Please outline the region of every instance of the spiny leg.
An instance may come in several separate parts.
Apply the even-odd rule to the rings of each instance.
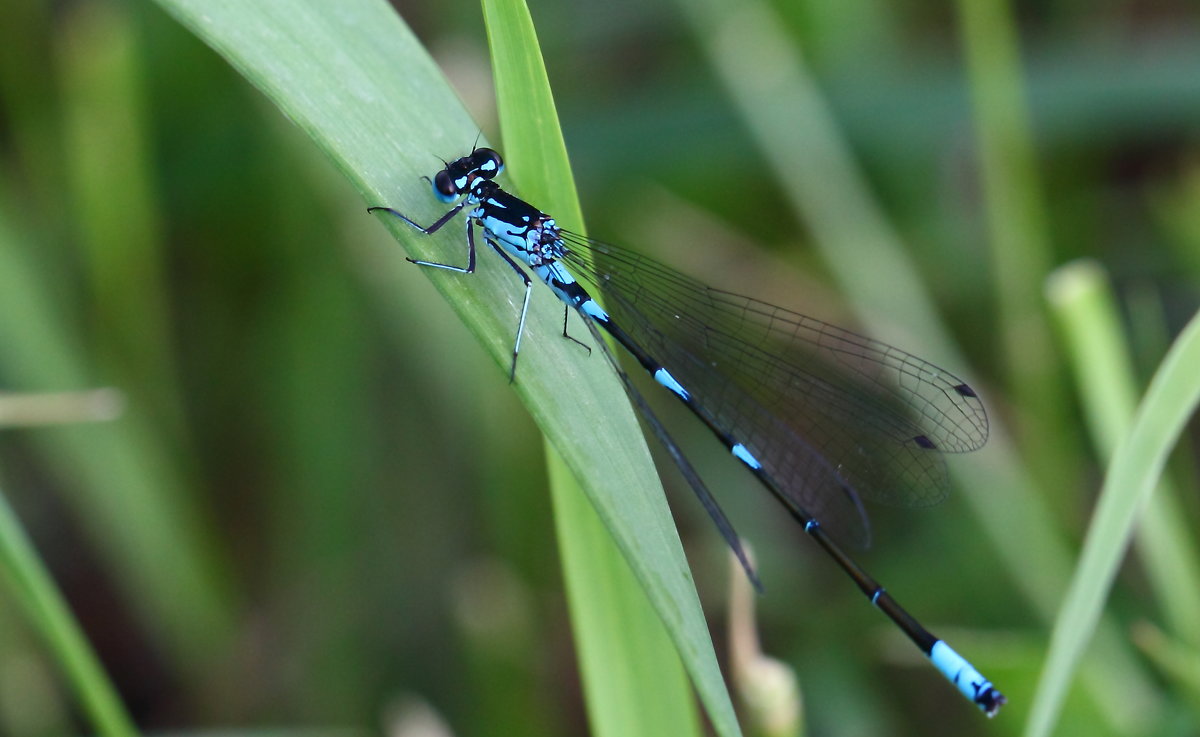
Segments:
[[[485,233],[485,240],[521,278],[525,286],[525,293],[512,354],[512,361],[510,371],[510,385],[515,379],[515,372],[520,345],[526,321],[527,312],[531,298],[532,282],[530,278],[504,250],[490,237]]]
[[[423,233],[428,235],[436,232],[457,214],[466,204],[464,200],[446,213],[432,225],[428,227],[422,226],[401,213],[389,207],[379,206],[374,206],[367,208],[367,213],[373,213],[377,211],[385,212],[402,220]]]
[[[563,329],[562,333],[563,337],[568,339],[586,349],[590,357],[591,354],[591,346],[588,345],[570,335],[567,330],[568,318],[571,310],[569,305],[564,305],[564,310]]]
[[[407,261],[418,265],[449,270],[459,273],[471,274],[475,271],[476,259],[476,251],[473,236],[473,221],[468,218],[466,222],[466,230],[468,246],[468,265],[464,267],[441,263],[414,259],[406,257]],[[368,208],[368,212],[384,211],[406,222],[424,234],[433,234],[457,214],[462,208],[464,203],[461,203],[444,215],[436,222],[427,228],[421,226],[402,214],[390,208],[382,207],[376,207]]]

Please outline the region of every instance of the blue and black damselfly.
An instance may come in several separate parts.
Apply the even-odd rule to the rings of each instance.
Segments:
[[[409,259],[415,264],[470,274],[476,268],[475,228],[482,228],[484,240],[522,280],[525,290],[509,371],[513,380],[532,287],[519,259],[570,308],[575,309],[620,377],[630,397],[680,469],[757,587],[758,581],[733,528],[713,496],[603,342],[598,328],[604,330],[701,420],[856,583],[873,604],[887,615],[964,695],[991,717],[1007,700],[975,668],[909,614],[841,548],[829,531],[865,545],[870,535],[862,499],[919,507],[941,501],[949,491],[943,452],[967,452],[983,446],[989,428],[983,404],[971,387],[946,371],[901,350],[759,300],[710,288],[644,256],[563,230],[549,216],[501,188],[495,181],[504,164],[496,151],[480,147],[447,165],[432,180],[434,193],[444,202],[457,204],[427,228],[387,206],[368,208],[395,216],[425,234],[435,233],[466,208],[467,264],[463,266]],[[583,283],[593,288],[604,304],[597,303]]]

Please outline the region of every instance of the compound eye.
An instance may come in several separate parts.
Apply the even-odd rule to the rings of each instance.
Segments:
[[[488,148],[479,148],[474,151],[471,156],[472,162],[479,175],[487,179],[491,179],[498,175],[504,168],[503,160],[499,154],[495,150]]]
[[[433,180],[433,189],[436,196],[444,202],[451,202],[458,196],[459,191],[451,175],[445,169],[436,174]]]

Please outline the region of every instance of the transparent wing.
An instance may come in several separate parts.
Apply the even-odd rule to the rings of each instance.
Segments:
[[[863,543],[870,535],[858,496],[891,505],[928,506],[943,500],[949,490],[943,452],[967,452],[985,444],[989,425],[982,402],[964,381],[924,360],[886,344],[758,300],[713,289],[648,257],[564,231],[564,260],[578,280],[594,286],[611,317],[681,382],[718,427],[747,446],[788,498],[826,525]]]

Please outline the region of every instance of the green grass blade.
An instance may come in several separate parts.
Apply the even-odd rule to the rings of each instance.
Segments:
[[[591,505],[585,504],[551,453],[556,515],[576,635],[593,728],[600,735],[698,734],[699,729],[676,654],[661,633],[665,623],[719,734],[737,734],[737,723],[713,652],[712,645],[660,485],[632,411],[623,397],[608,405],[610,416],[604,426],[585,426],[585,445],[607,435],[623,446],[622,468],[631,478],[615,487],[600,473],[571,464]],[[485,0],[484,7],[493,62],[505,157],[521,194],[555,216],[561,226],[583,233],[583,223],[563,139],[532,21],[521,0]],[[606,523],[615,541],[600,534],[595,513]],[[607,390],[619,385],[610,371],[604,382]],[[549,435],[552,444],[567,454],[561,439]],[[589,364],[605,363],[596,355]]]
[[[1117,304],[1102,267],[1093,261],[1074,262],[1055,271],[1047,285],[1048,299],[1058,321],[1075,372],[1095,444],[1102,458],[1111,458],[1121,437],[1127,432],[1134,415],[1139,388],[1130,359],[1131,351],[1121,330]],[[1135,541],[1156,597],[1174,635],[1196,648],[1200,643],[1200,572],[1195,542],[1184,525],[1186,515],[1178,500],[1178,489],[1165,478],[1149,501]]]
[[[1067,394],[1039,288],[1043,284],[1052,262],[1045,201],[1038,175],[1014,21],[1009,3],[1002,0],[960,0],[957,4],[971,96],[993,272],[1007,382],[1023,434],[1029,439],[1023,445],[1029,468],[1037,474],[1046,492],[1059,496],[1075,486],[1069,460],[1078,456],[1068,421]]]
[[[20,525],[5,497],[0,492],[0,569],[7,581],[14,597],[26,610],[30,624],[42,637],[59,664],[93,726],[102,737],[131,737],[137,733],[116,692],[49,574]]]
[[[104,426],[70,425],[31,430],[28,435],[72,495],[68,501],[154,639],[182,666],[192,666],[212,656],[213,648],[229,636],[232,617],[223,561],[195,503],[161,441],[139,408],[126,406],[122,418]],[[4,212],[0,212],[0,346],[0,366],[10,384],[26,391],[67,391],[89,387],[92,369],[62,305],[55,285],[36,264],[37,246],[11,232]]]
[[[664,626],[588,497],[561,460],[552,454],[549,464],[556,523],[574,634],[592,734],[601,737],[703,734],[685,671]]]
[[[222,55],[312,138],[363,195],[364,203],[391,206],[428,224],[445,211],[417,178],[430,173],[431,157],[461,155],[479,131],[428,55],[404,23],[381,0],[351,0],[335,3],[270,0],[250,4],[225,0],[160,0],[160,4]],[[590,493],[604,523],[614,531],[628,560],[642,562],[639,578],[646,584],[671,632],[688,631],[689,640],[677,643],[686,663],[707,663],[690,671],[723,734],[738,733],[724,692],[676,532],[661,498],[644,443],[618,381],[598,355],[589,360],[575,344],[561,339],[561,306],[554,299],[535,299],[531,305],[518,377],[514,387],[533,417]],[[507,370],[521,292],[508,269],[483,264],[473,277],[432,271],[426,272],[499,366]],[[411,255],[442,260],[463,250],[461,229],[450,227],[435,237],[422,236],[400,222],[384,220]],[[514,173],[532,164],[518,146],[513,164]]]
[[[154,183],[142,82],[146,73],[141,62],[139,40],[129,9],[116,5],[82,5],[69,14],[59,47],[60,81],[66,106],[65,134],[74,230],[80,242],[88,281],[89,307],[99,328],[96,352],[109,374],[130,376],[138,394],[162,421],[159,427],[175,446],[186,444],[183,415],[171,347],[163,233]]]
[[[1142,402],[1129,432],[1124,436],[1111,460],[1097,508],[1085,539],[1084,548],[1051,637],[1050,648],[1034,700],[1026,735],[1034,737],[1051,734],[1076,668],[1090,641],[1117,570],[1126,550],[1140,511],[1157,484],[1168,456],[1200,399],[1200,322],[1199,312],[1183,331],[1159,367]]]

